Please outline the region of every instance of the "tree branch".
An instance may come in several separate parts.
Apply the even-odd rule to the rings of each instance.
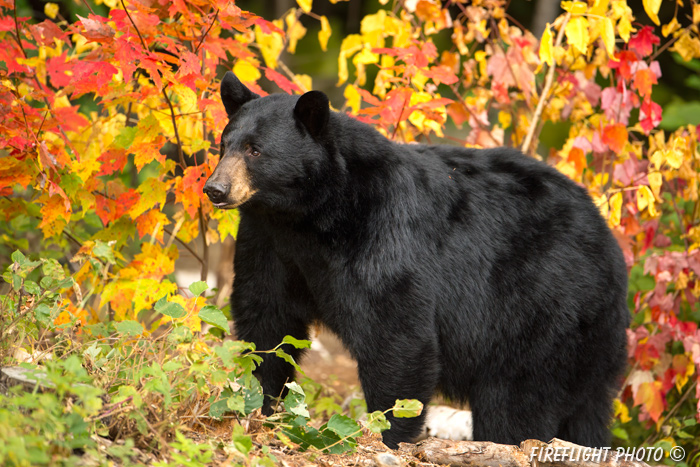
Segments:
[[[545,84],[540,97],[536,110],[525,138],[521,147],[522,152],[529,155],[530,148],[537,126],[545,105],[547,98],[552,86],[556,66],[554,65],[549,67],[545,81]],[[560,46],[562,42],[566,25],[571,17],[571,13],[567,13],[564,19],[557,36],[555,47]]]

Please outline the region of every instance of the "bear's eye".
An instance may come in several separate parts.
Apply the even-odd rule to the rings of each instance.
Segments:
[[[247,146],[246,149],[246,155],[254,157],[257,157],[261,155],[261,152],[256,148],[252,146]]]

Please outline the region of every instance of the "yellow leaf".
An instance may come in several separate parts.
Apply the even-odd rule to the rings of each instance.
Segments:
[[[600,213],[603,218],[608,218],[609,214],[609,204],[606,195],[601,195],[599,196],[593,196],[594,201],[595,205],[599,208]]]
[[[331,35],[331,28],[328,20],[326,16],[321,16],[321,29],[318,34],[319,43],[323,51],[327,50],[328,41]]]
[[[352,110],[353,113],[357,113],[359,111],[361,104],[361,97],[356,87],[352,85],[347,85],[344,91],[344,97],[346,98],[347,104]]]
[[[52,19],[55,19],[59,11],[59,6],[55,3],[46,3],[44,6],[44,11],[45,15]]]
[[[197,112],[198,108],[197,103],[197,97],[195,93],[192,89],[187,86],[181,84],[177,84],[172,87],[174,93],[177,95],[181,112],[182,114]],[[243,80],[238,73],[236,73],[239,78]],[[234,70],[237,68],[234,66]],[[259,72],[258,75],[259,78]]]
[[[357,64],[362,64],[364,65],[369,64],[378,63],[379,59],[379,54],[373,53],[369,47],[364,47],[359,54],[354,57],[353,62]]]
[[[592,15],[605,16],[608,10],[610,0],[595,0],[594,5],[590,8],[589,13]]]
[[[312,79],[309,75],[303,74],[296,74],[294,80],[295,83],[305,92],[309,91],[313,89]]]
[[[658,14],[662,0],[643,0],[644,9],[647,14],[652,21],[658,26],[660,25],[660,20],[659,22]]]
[[[292,8],[285,18],[285,21],[287,25],[287,31],[288,45],[287,50],[294,55],[298,41],[305,36],[307,30],[300,22],[296,15],[296,10]]]
[[[562,1],[561,4],[562,9],[573,14],[582,14],[586,13],[587,7],[587,3],[580,1]]]
[[[582,54],[586,54],[589,40],[588,23],[587,19],[580,17],[574,17],[567,23],[565,31],[569,43]]]
[[[601,36],[603,40],[608,56],[614,59],[615,41],[615,36],[614,27],[613,23],[611,19],[606,17],[607,18],[603,18],[603,26],[601,30]]]
[[[284,43],[280,34],[273,32],[269,34],[265,34],[260,27],[261,26],[255,25],[255,42],[260,46],[261,53],[265,62],[265,64],[268,68],[277,69],[277,60],[284,47]],[[280,27],[281,23],[276,25]]]
[[[618,399],[616,398],[614,401],[614,414],[615,418],[619,418],[620,422],[624,424],[632,420],[629,414],[629,408]]]
[[[663,152],[666,163],[673,169],[678,169],[681,167],[683,160],[683,152],[674,148]]]
[[[656,198],[660,198],[660,189],[662,185],[663,180],[660,172],[653,172],[648,174],[648,179],[650,187],[653,193]]]
[[[347,59],[362,48],[363,46],[362,36],[355,34],[351,34],[344,38],[341,44],[340,52],[338,58],[338,66],[339,70],[338,72],[339,80],[338,85],[342,84],[348,80],[348,74]]]
[[[637,31],[632,25],[630,20],[626,17],[621,17],[618,23],[618,31],[620,36],[626,44],[628,43],[632,32]]]
[[[554,63],[553,52],[553,38],[550,27],[549,23],[547,23],[546,28],[542,36],[540,44],[539,55],[540,61],[544,63],[551,67]]]
[[[621,212],[623,197],[621,192],[617,192],[611,197],[609,201],[610,209],[610,217],[609,221],[613,226],[617,226],[620,224],[621,216]]]
[[[246,60],[238,60],[234,66],[233,69],[234,74],[242,81],[247,82],[256,82],[261,76],[260,71],[252,64]]]
[[[302,10],[306,13],[310,12],[312,8],[312,0],[297,0],[297,3]]]
[[[649,215],[655,217],[657,213],[655,206],[655,201],[654,196],[651,190],[648,186],[641,186],[637,191],[637,207],[641,213],[644,209],[648,209]]]
[[[693,12],[692,16],[693,20],[693,23],[696,24],[700,23],[700,3],[693,5]]]
[[[507,129],[511,124],[512,118],[510,112],[500,111],[498,115],[499,124],[500,124],[503,129]]]
[[[676,18],[675,16],[670,22],[662,26],[662,33],[664,37],[667,37],[681,27]]]
[[[684,61],[689,61],[696,57],[700,57],[700,40],[695,37],[691,37],[690,33],[684,32],[676,42],[671,49],[679,54]]]

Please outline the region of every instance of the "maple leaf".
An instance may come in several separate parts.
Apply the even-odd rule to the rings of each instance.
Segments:
[[[108,19],[91,14],[86,18],[77,15],[85,30],[79,32],[89,40],[96,42],[107,42],[112,40],[116,32],[106,23]]]
[[[635,52],[640,59],[649,55],[653,52],[653,47],[660,44],[660,38],[653,33],[653,28],[650,26],[644,26],[639,32],[631,37],[628,43],[629,49]]]
[[[60,235],[70,219],[70,204],[67,211],[64,200],[59,194],[51,196],[47,196],[40,210],[41,216],[41,222],[38,224],[46,238],[52,237]]]
[[[651,69],[647,68],[638,70],[634,75],[632,87],[637,90],[642,97],[651,96],[652,85],[657,84],[657,77]]]
[[[285,92],[291,95],[293,92],[297,92],[301,93],[302,91],[297,85],[278,72],[269,68],[265,68],[264,70],[266,78],[274,82],[278,86]]]
[[[578,174],[582,173],[585,168],[586,168],[587,164],[586,158],[583,150],[577,147],[573,147],[569,152],[567,159],[568,161],[573,163],[576,170]]]
[[[658,381],[654,381],[652,382],[644,382],[640,384],[634,399],[635,406],[636,405],[642,406],[655,423],[658,421],[665,407],[665,400],[661,391],[662,382]]]
[[[151,209],[137,217],[135,221],[139,237],[142,238],[146,235],[153,235],[159,242],[163,242],[163,227],[167,226],[170,223],[166,215],[158,209]]]
[[[199,75],[201,76],[202,65],[198,56],[193,53],[189,51],[185,51],[180,53],[180,63],[179,74],[184,76],[190,74]]]
[[[602,142],[607,145],[615,154],[621,154],[628,140],[628,133],[625,124],[621,123],[615,123],[617,124],[606,125],[603,130],[602,135]]]
[[[645,133],[648,134],[654,128],[658,126],[662,118],[662,109],[660,105],[648,99],[642,103],[640,110],[640,124]]]
[[[92,62],[83,60],[77,62],[73,68],[73,79],[71,83],[74,87],[73,97],[77,97],[86,93],[93,92],[99,95],[104,95],[108,90],[107,85],[111,80],[113,75],[118,73],[118,69],[109,63],[101,61]]]

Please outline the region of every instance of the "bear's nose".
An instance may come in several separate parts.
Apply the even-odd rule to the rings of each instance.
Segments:
[[[203,191],[209,198],[213,203],[221,203],[225,201],[229,191],[230,187],[228,184],[207,181],[204,186]]]

